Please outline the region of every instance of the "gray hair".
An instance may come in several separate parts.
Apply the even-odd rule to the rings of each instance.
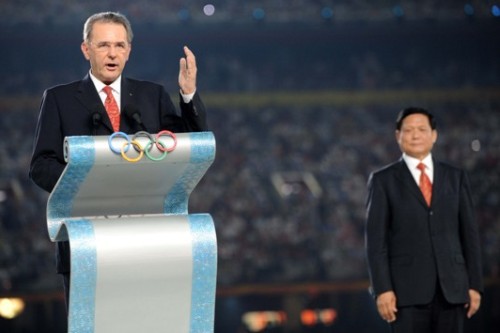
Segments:
[[[119,13],[115,12],[102,12],[94,14],[87,19],[84,25],[83,34],[83,40],[87,42],[90,41],[92,30],[94,23],[98,22],[107,23],[112,23],[119,24],[123,25],[126,30],[127,34],[127,39],[130,44],[133,38],[133,34],[131,25],[128,19],[123,15]]]

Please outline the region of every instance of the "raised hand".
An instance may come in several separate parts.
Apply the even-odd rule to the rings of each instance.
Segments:
[[[178,78],[180,88],[182,93],[187,95],[195,92],[196,88],[196,80],[197,72],[196,59],[194,55],[190,49],[186,46],[184,46],[185,57],[181,58],[180,61],[179,80]]]

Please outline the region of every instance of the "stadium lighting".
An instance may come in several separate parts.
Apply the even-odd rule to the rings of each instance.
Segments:
[[[25,302],[20,298],[0,298],[0,317],[2,317],[8,319],[13,319],[20,315],[23,311],[25,307]]]
[[[474,7],[470,4],[468,3],[464,5],[464,11],[465,15],[471,17],[469,16],[473,16],[475,11],[474,12]]]
[[[399,19],[404,17],[405,13],[403,7],[399,5],[397,5],[392,8],[392,12],[395,17]]]
[[[330,7],[324,7],[321,11],[321,15],[323,19],[328,20],[329,20],[333,18],[333,9]]]
[[[203,7],[203,11],[206,16],[210,16],[214,15],[215,11],[215,6],[212,4],[207,4]]]
[[[177,14],[178,18],[182,21],[186,21],[190,19],[190,14],[189,10],[184,8],[184,9],[179,10]]]
[[[496,17],[500,17],[500,6],[498,5],[493,5],[491,9],[491,11],[492,15]]]
[[[266,14],[265,15],[265,11],[261,8],[256,8],[255,10],[254,8],[252,15],[255,20],[260,21],[264,19]]]

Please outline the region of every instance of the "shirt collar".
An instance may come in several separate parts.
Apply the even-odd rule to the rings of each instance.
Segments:
[[[102,90],[106,85],[94,76],[90,70],[89,73],[91,79],[95,86],[97,91],[101,93]],[[121,90],[121,74],[114,82],[109,85],[112,89],[116,93],[120,94]]]
[[[426,167],[426,168],[429,172],[433,172],[433,167],[432,154],[430,153],[422,160],[412,157],[404,153],[403,154],[403,158],[406,163],[411,170],[416,169],[418,164],[422,162]]]

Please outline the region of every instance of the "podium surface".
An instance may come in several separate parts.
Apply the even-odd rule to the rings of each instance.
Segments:
[[[71,281],[68,320],[68,332],[181,332],[213,332],[217,259],[216,234],[210,214],[188,214],[188,198],[215,158],[215,140],[212,132],[198,132],[163,135],[138,135],[133,137],[122,133],[106,136],[67,137],[65,143],[66,167],[48,200],[47,217],[49,237],[53,242],[69,240],[71,251]]]

